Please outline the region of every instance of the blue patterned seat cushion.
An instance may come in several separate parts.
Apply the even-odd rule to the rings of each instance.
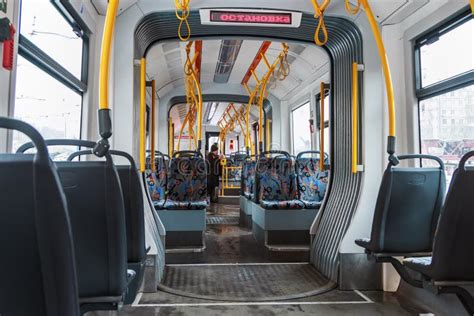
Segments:
[[[164,209],[172,210],[198,210],[205,209],[208,205],[208,200],[202,201],[183,202],[167,200],[164,205]]]
[[[194,202],[202,202],[207,203],[207,174],[206,163],[202,158],[194,157],[178,157],[171,160],[169,175],[167,186],[167,202],[181,202],[185,203]]]
[[[150,170],[145,170],[147,186],[154,205],[163,204],[166,197],[166,171],[162,170],[155,173]]]
[[[247,197],[248,199],[252,199],[253,198],[255,187],[254,189],[255,183],[255,176],[256,162],[254,161],[246,160],[243,164],[242,174],[243,188],[243,195]]]
[[[294,199],[296,200],[280,201],[267,201],[263,200],[259,202],[262,208],[267,209],[302,209],[306,206],[305,205],[302,201],[298,200]]]
[[[276,157],[274,158],[263,158],[259,160],[256,172],[257,172],[259,179],[259,187],[258,191],[260,201],[284,201],[295,200],[297,196],[296,177],[293,168],[293,163],[290,158],[282,157]]]
[[[324,198],[325,193],[327,188],[329,171],[321,171],[319,167],[319,159],[313,158],[299,158],[297,161],[296,166],[298,182],[298,187],[300,199],[306,203],[321,202]]]
[[[296,178],[293,167],[293,162],[290,158],[282,157],[276,157],[274,158],[261,158],[258,162],[256,170],[257,175],[259,178],[259,187],[258,191],[260,204],[264,209],[300,209],[304,208],[304,203],[297,199]]]

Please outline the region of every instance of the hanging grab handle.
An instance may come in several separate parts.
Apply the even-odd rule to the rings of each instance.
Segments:
[[[330,0],[324,0],[324,2],[320,5],[319,6],[318,0],[311,0],[311,2],[313,6],[315,14],[314,15],[315,19],[319,19],[317,27],[315,31],[314,38],[316,45],[321,46],[325,45],[327,43],[328,39],[328,33],[324,20],[324,13],[330,3]],[[321,39],[321,35],[322,33],[322,37]]]
[[[175,14],[179,22],[178,32],[178,36],[181,41],[187,41],[190,39],[191,35],[191,31],[190,26],[188,21],[189,13],[190,15],[189,4],[190,0],[175,0]],[[183,35],[183,24],[185,25],[186,29],[186,35]]]

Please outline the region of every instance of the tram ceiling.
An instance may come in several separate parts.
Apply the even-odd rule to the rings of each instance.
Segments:
[[[239,87],[248,70],[264,41],[256,39],[241,40],[237,38],[215,39],[202,39],[201,85],[220,85],[224,90],[226,85]],[[329,69],[329,58],[324,50],[311,44],[289,43],[288,61],[290,65],[290,75],[283,81],[276,81],[270,85],[269,92],[282,101],[309,80],[316,73],[322,69]],[[183,69],[186,58],[185,51],[185,44],[174,41],[159,43],[150,48],[147,53],[147,75],[156,80],[158,97],[162,97],[174,89],[184,88],[184,76]],[[281,42],[273,41],[267,51],[267,57],[271,60],[275,59],[281,51]],[[258,77],[262,77],[267,70],[265,64],[261,62],[255,72]],[[252,87],[255,83],[251,79],[248,86]]]

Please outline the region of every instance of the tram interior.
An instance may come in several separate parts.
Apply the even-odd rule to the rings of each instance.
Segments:
[[[474,189],[474,1],[457,0],[317,0],[297,1],[139,0],[41,1],[0,0],[0,56],[3,62],[0,77],[0,270],[6,274],[0,285],[0,316],[260,315],[474,315],[474,209],[471,194]]]

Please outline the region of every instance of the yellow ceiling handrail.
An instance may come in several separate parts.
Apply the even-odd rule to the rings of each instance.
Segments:
[[[363,7],[365,11],[376,42],[384,76],[388,103],[389,125],[387,152],[390,155],[390,159],[394,159],[394,164],[398,163],[396,157],[394,157],[396,141],[396,111],[395,106],[393,86],[389,64],[385,48],[378,25],[369,3],[368,0],[360,0],[360,7]],[[359,10],[354,10],[352,11],[356,12]]]

